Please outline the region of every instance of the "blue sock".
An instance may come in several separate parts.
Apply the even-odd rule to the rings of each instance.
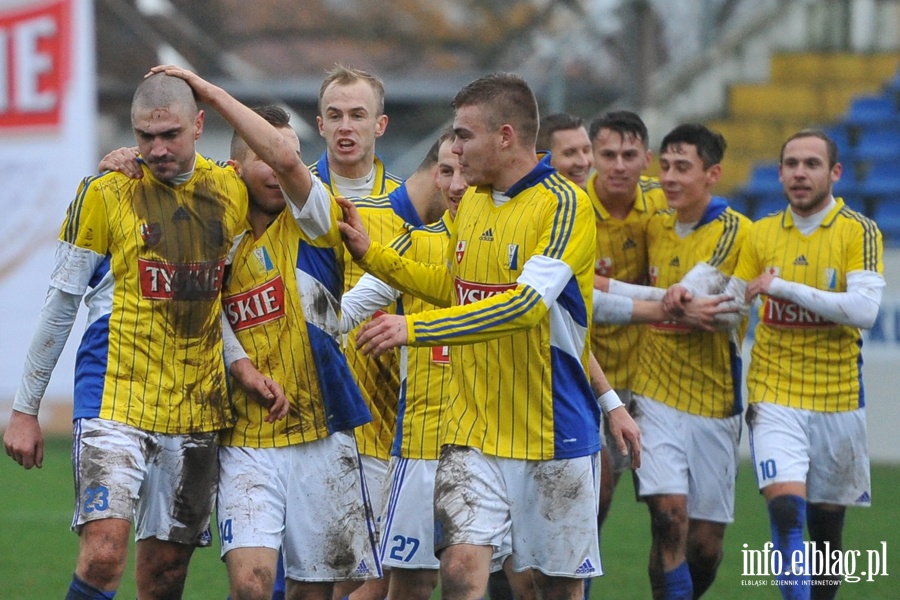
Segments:
[[[799,551],[801,556],[804,549],[804,528],[806,520],[806,500],[793,494],[774,497],[768,504],[774,553],[779,552],[781,556],[782,572],[775,575],[783,600],[807,600],[810,596],[809,576],[792,572],[793,557],[795,551]]]
[[[673,570],[664,574],[664,583],[665,587],[663,600],[693,600],[693,587],[689,567],[686,560]]]
[[[588,600],[590,596],[590,592],[592,580],[592,578],[588,578],[584,580],[584,600]]]
[[[67,594],[64,600],[112,600],[116,594],[116,590],[105,592],[100,590],[80,579],[77,575],[73,573],[72,580]]]

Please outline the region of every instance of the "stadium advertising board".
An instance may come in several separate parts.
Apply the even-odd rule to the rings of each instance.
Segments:
[[[92,5],[90,0],[0,0],[0,181],[0,215],[0,300],[4,309],[0,327],[0,411],[0,427],[5,423],[19,380],[24,359],[49,282],[60,224],[82,178],[96,170],[96,95]],[[70,410],[75,344],[71,339],[48,388],[46,403],[62,403]],[[77,339],[84,324],[77,322],[72,338]]]

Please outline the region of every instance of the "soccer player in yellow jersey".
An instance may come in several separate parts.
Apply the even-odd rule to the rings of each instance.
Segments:
[[[842,171],[835,142],[821,131],[803,130],[790,137],[782,147],[779,174],[789,206],[756,222],[744,246],[728,293],[748,302],[759,295],[762,300],[748,374],[749,404],[747,413],[753,461],[760,490],[767,503],[775,550],[781,554],[786,572],[777,574],[784,599],[834,598],[842,576],[827,577],[820,569],[793,558],[810,556],[804,549],[804,525],[808,526],[809,538],[822,557],[841,549],[845,507],[870,505],[870,480],[861,365],[861,328],[871,327],[876,319],[885,284],[882,261],[882,237],[875,223],[847,206],[831,192]]]
[[[385,89],[382,80],[373,74],[363,70],[337,65],[325,76],[319,90],[317,123],[320,135],[326,140],[326,150],[317,162],[309,167],[335,196],[354,198],[358,205],[366,207],[362,212],[369,221],[373,235],[380,235],[379,241],[386,243],[402,232],[407,223],[417,226],[423,225],[400,178],[388,172],[375,151],[376,140],[384,134],[389,118],[384,112]],[[373,416],[370,423],[355,430],[371,500],[377,516],[382,505],[381,495],[396,418],[396,405],[400,387],[399,367],[395,353],[388,353],[377,357],[363,356],[355,347],[355,330],[346,338],[345,351],[353,375]],[[353,595],[353,600],[382,599],[387,591],[387,582],[370,581],[365,584],[366,590]],[[349,290],[362,275],[362,270],[351,262],[349,254],[345,254],[344,291]],[[339,587],[339,595],[349,594],[351,586],[344,584]],[[384,310],[393,313],[396,308],[392,304]]]
[[[456,142],[453,147],[470,188],[462,200],[451,233],[448,265],[431,266],[409,261],[367,240],[350,202],[341,201],[347,221],[340,227],[352,252],[368,270],[394,286],[447,308],[410,315],[383,315],[364,327],[357,341],[370,352],[379,353],[401,345],[422,346],[450,345],[451,394],[441,432],[442,447],[435,482],[435,550],[440,560],[443,599],[474,598],[485,593],[493,550],[510,534],[514,570],[533,568],[536,587],[547,597],[578,597],[583,588],[582,579],[600,573],[596,520],[600,409],[587,380],[594,235],[587,195],[536,155],[537,105],[529,86],[516,75],[497,73],[469,83],[454,97]]]
[[[442,421],[443,407],[449,395],[449,355],[445,346],[430,348],[401,348],[401,388],[396,433],[392,449],[386,496],[389,500],[382,516],[382,553],[384,566],[391,569],[388,599],[428,600],[437,582],[439,565],[433,551],[433,504],[434,474],[440,449],[439,428]],[[400,254],[422,262],[445,264],[451,224],[461,198],[467,187],[456,156],[452,152],[453,132],[447,129],[436,142],[437,158],[433,181],[441,193],[447,211],[437,223],[412,230],[397,237],[391,244]],[[404,295],[367,273],[342,299],[342,328],[354,327],[377,311],[396,300],[403,315],[433,309],[434,305],[409,295]]]
[[[76,362],[73,460],[77,502],[72,528],[80,535],[79,556],[67,599],[112,598],[125,568],[131,524],[136,523],[136,583],[140,598],[180,598],[193,548],[211,543],[208,524],[216,489],[218,432],[232,423],[222,351],[220,290],[233,237],[242,230],[247,207],[247,191],[232,168],[223,168],[195,154],[195,142],[202,133],[204,119],[186,82],[159,73],[144,80],[133,97],[131,117],[145,176],[138,180],[114,172],[84,180],[62,226],[55,270],[4,440],[7,453],[25,467],[40,466],[44,455],[37,414],[47,381],[69,334],[83,294],[90,314]],[[255,393],[267,403],[277,400],[278,387],[265,378],[257,378]]]
[[[582,118],[565,113],[555,113],[546,116],[541,119],[536,146],[539,151],[549,151],[551,155],[551,164],[561,174],[583,189],[586,188],[592,165],[591,143]]]
[[[596,275],[636,284],[646,284],[648,280],[646,229],[650,216],[666,207],[665,197],[657,180],[642,176],[651,159],[648,130],[641,118],[631,111],[615,111],[604,114],[590,123],[590,136],[595,172],[591,175],[586,188],[593,205],[597,232]],[[632,325],[608,323],[609,315],[595,307],[591,346],[609,381],[630,411],[632,403],[631,393],[640,328]],[[630,465],[629,457],[618,453],[607,430],[607,442],[602,451],[603,462],[599,516],[601,528],[610,507],[614,490],[622,472]]]
[[[722,554],[722,541],[727,524],[733,521],[734,493],[740,431],[741,397],[740,341],[743,324],[717,331],[699,330],[674,320],[653,324],[643,332],[637,352],[638,370],[632,381],[635,404],[635,419],[641,428],[644,453],[640,470],[636,472],[638,493],[647,503],[650,512],[652,540],[649,570],[654,599],[698,598],[712,585]],[[711,196],[711,188],[719,178],[725,142],[722,136],[701,125],[686,124],[676,127],[662,140],[660,158],[660,182],[671,210],[654,214],[646,225],[650,283],[661,295],[672,286],[677,305],[690,299],[721,294],[737,263],[739,249],[751,222],[731,209],[723,198]],[[640,287],[617,282],[616,290]]]

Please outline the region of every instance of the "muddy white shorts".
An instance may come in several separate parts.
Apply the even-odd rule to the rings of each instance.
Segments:
[[[354,436],[340,432],[316,441],[278,448],[220,447],[220,478],[217,511],[222,556],[232,549],[248,547],[283,548],[286,577],[298,581],[314,582],[327,581],[362,580],[382,576],[377,558],[372,513],[365,500],[363,483]]]
[[[216,492],[218,432],[172,435],[149,432],[118,422],[96,418],[81,418],[74,422],[73,466],[77,498],[72,528],[79,533],[82,525],[90,521],[109,518],[124,519],[135,524],[135,540],[154,538],[188,545],[207,546],[211,543],[209,521]]]
[[[435,481],[435,552],[454,544],[490,545],[501,551],[507,543],[511,546],[514,571],[533,568],[549,576],[584,578],[602,575],[598,543],[597,516],[599,501],[600,464],[599,453],[578,458],[542,461],[506,459],[483,455],[478,449],[460,446],[445,446],[441,453]]]

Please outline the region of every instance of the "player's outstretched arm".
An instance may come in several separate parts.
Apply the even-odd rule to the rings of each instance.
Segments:
[[[34,467],[41,468],[44,454],[44,441],[37,415],[28,414],[17,410],[13,410],[3,439],[6,453],[11,458],[26,469]]]
[[[610,430],[613,435],[618,450],[622,455],[627,455],[630,449],[632,453],[632,468],[639,468],[641,452],[640,429],[608,382],[606,376],[592,352],[589,359],[589,370],[591,387],[598,400],[610,424]]]
[[[151,69],[150,74],[163,72],[167,75],[180,78],[189,84],[199,100],[206,103],[218,112],[257,155],[274,170],[280,184],[290,199],[298,208],[302,208],[309,196],[312,185],[312,176],[302,159],[297,149],[273,126],[251,109],[234,98],[223,89],[210,83],[191,71],[173,65],[161,65]]]

